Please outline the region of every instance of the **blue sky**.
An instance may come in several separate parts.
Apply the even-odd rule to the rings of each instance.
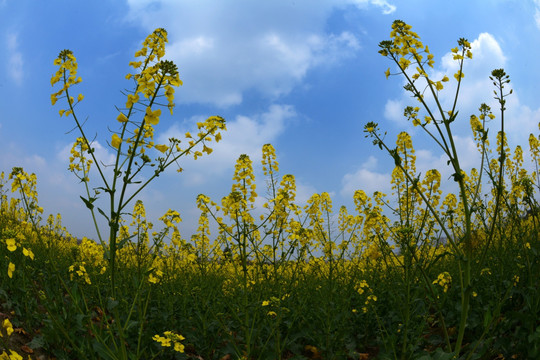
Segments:
[[[465,77],[460,99],[460,116],[455,123],[455,137],[467,168],[478,165],[478,157],[470,135],[469,118],[483,101],[496,107],[488,77],[492,69],[503,67],[511,77],[514,94],[508,99],[507,130],[511,144],[527,144],[528,133],[537,133],[540,119],[539,74],[535,66],[540,55],[540,1],[508,0],[462,1],[415,0],[306,0],[152,1],[148,0],[56,1],[0,0],[0,170],[8,173],[14,165],[37,174],[40,203],[46,214],[62,213],[64,225],[76,236],[94,236],[88,212],[79,198],[84,189],[67,169],[70,148],[75,136],[72,119],[58,117],[58,108],[50,105],[50,79],[55,69],[53,62],[61,49],[71,49],[77,58],[83,83],[76,89],[86,97],[77,108],[89,134],[95,135],[99,155],[106,163],[112,153],[106,142],[111,138],[106,126],[116,126],[116,106],[126,103],[120,91],[132,85],[124,77],[130,70],[128,64],[146,36],[159,26],[170,33],[166,57],[177,63],[184,85],[177,90],[175,115],[162,117],[155,136],[162,139],[193,129],[195,122],[214,114],[226,118],[228,130],[212,155],[196,162],[186,159],[182,175],[172,171],[159,178],[141,197],[153,222],[169,208],[179,210],[184,220],[180,229],[187,238],[195,230],[198,213],[195,206],[196,194],[205,193],[217,202],[230,191],[235,162],[240,154],[249,154],[256,167],[259,195],[265,194],[260,162],[262,145],[269,142],[275,146],[282,175],[289,173],[296,175],[300,203],[316,192],[330,192],[336,212],[341,204],[351,207],[354,190],[390,192],[392,160],[364,138],[363,127],[369,121],[378,122],[392,144],[400,131],[410,131],[415,144],[419,172],[435,167],[442,171],[445,191],[454,191],[446,161],[431,143],[401,115],[405,106],[415,103],[402,91],[403,80],[395,75],[385,80],[384,71],[393,65],[377,53],[379,41],[388,39],[391,23],[397,18],[411,24],[436,57],[434,75],[455,73],[449,52],[461,36],[472,42],[474,58],[465,64]],[[451,87],[441,95],[444,103],[453,95]]]

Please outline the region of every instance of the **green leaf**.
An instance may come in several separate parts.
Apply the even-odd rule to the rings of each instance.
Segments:
[[[98,208],[98,212],[104,216],[107,220],[109,223],[110,221],[110,219],[108,217],[101,208]]]
[[[85,204],[88,209],[93,210],[94,207],[93,203],[97,198],[90,197],[89,199],[86,199],[81,196],[80,197],[81,199]]]
[[[135,238],[135,234],[132,235],[126,238],[124,238],[119,242],[118,242],[116,246],[118,250],[122,248],[126,242],[133,238],[134,236]]]

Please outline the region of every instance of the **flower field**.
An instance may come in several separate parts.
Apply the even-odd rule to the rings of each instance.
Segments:
[[[528,148],[509,149],[504,132],[509,76],[500,68],[491,73],[499,110],[484,104],[468,119],[482,162],[469,171],[462,170],[451,127],[458,117],[459,84],[465,80],[466,60],[474,58],[468,40],[461,38],[452,52],[459,69],[454,75],[431,78],[434,56],[408,24],[396,19],[388,40],[380,42],[380,53],[400,71],[385,76],[404,78],[414,106],[405,107],[404,114],[444,154],[454,174],[446,181],[435,168],[421,175],[417,170],[412,137],[404,131],[391,143],[375,121],[365,125],[365,136],[394,160],[391,194],[355,191],[353,209],[334,209],[329,193],[314,194],[304,205],[297,202],[295,175],[279,173],[278,154],[270,143],[261,147],[264,179],[256,179],[250,155],[241,155],[237,160],[230,193],[217,200],[201,194],[196,201],[200,214],[197,233],[187,240],[180,235],[180,214],[172,208],[157,220],[147,219],[144,205],[136,196],[181,158],[211,156],[211,145],[226,135],[226,121],[215,115],[198,124],[199,132],[161,144],[154,143],[154,129],[158,126],[162,108],[174,110],[174,88],[182,84],[175,64],[164,59],[167,31],[158,29],[148,36],[130,64],[134,71],[125,78],[134,84],[118,114],[109,143],[116,160],[107,170],[99,161],[75,109],[85,96],[75,94],[78,65],[73,52],[64,49],[54,62],[58,69],[50,81],[55,88],[51,103],[65,103],[58,115],[72,117],[79,135],[72,146],[69,169],[83,185],[83,201],[97,230],[98,239],[75,239],[61,223],[61,215],[46,217],[38,202],[37,177],[18,167],[0,176],[0,359],[362,359],[535,359],[540,357],[540,213],[536,198],[540,183],[540,136],[531,133]],[[458,84],[452,108],[444,108],[438,97],[451,80]],[[456,193],[442,193],[442,181],[455,183]],[[105,217],[109,227],[100,230],[96,218]],[[100,187],[91,186],[90,178],[100,181]],[[266,194],[259,208],[260,194]]]

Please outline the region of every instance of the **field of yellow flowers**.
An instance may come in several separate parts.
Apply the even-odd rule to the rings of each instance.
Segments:
[[[181,84],[175,64],[164,59],[167,31],[158,29],[148,36],[131,64],[135,72],[126,76],[133,84],[109,142],[116,155],[113,172],[103,170],[74,108],[85,97],[74,89],[83,80],[77,76],[77,60],[72,52],[64,49],[54,62],[58,69],[50,81],[59,88],[51,97],[51,103],[66,102],[59,115],[72,117],[80,134],[72,147],[69,170],[84,184],[83,202],[96,226],[98,238],[77,240],[61,225],[61,215],[45,217],[38,201],[36,176],[19,167],[0,175],[0,359],[366,359],[535,359],[540,357],[540,276],[539,205],[535,197],[540,185],[540,136],[531,134],[528,148],[533,165],[524,164],[523,148],[509,149],[504,132],[507,74],[498,68],[491,75],[500,108],[495,111],[483,103],[469,122],[483,162],[469,172],[462,170],[452,135],[452,123],[458,115],[457,100],[466,60],[473,57],[468,40],[460,39],[452,52],[459,69],[453,77],[458,84],[453,107],[445,110],[437,98],[451,78],[431,79],[434,57],[409,24],[395,20],[388,40],[380,42],[380,54],[394,63],[400,71],[393,75],[388,68],[386,77],[400,75],[408,81],[405,88],[418,103],[405,109],[404,116],[431,138],[448,159],[459,192],[442,194],[440,172],[433,170],[418,175],[411,135],[403,131],[392,146],[374,122],[365,125],[365,136],[393,158],[392,194],[354,192],[354,208],[334,211],[329,193],[314,194],[303,207],[297,204],[294,175],[280,175],[276,151],[269,143],[262,147],[262,163],[265,179],[256,181],[250,156],[242,154],[237,160],[230,193],[218,200],[202,194],[196,199],[200,214],[197,233],[190,240],[182,238],[178,229],[180,214],[171,208],[155,224],[146,218],[145,207],[136,195],[181,157],[211,155],[211,144],[226,136],[226,121],[215,115],[198,124],[199,132],[162,144],[154,144],[154,129],[158,124],[162,106],[173,112],[174,88]],[[255,215],[256,188],[268,193],[263,215]],[[492,149],[486,121],[501,124]],[[107,230],[97,228],[98,215],[107,218]],[[96,199],[106,197],[109,208],[98,208]],[[100,179],[100,188],[90,187],[90,175]],[[146,174],[146,183],[134,182],[136,174]],[[159,98],[165,97],[168,104],[160,105]]]

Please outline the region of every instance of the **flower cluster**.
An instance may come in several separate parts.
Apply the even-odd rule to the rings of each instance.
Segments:
[[[67,97],[69,108],[60,110],[59,112],[60,116],[65,115],[66,117],[73,113],[73,109],[76,104],[74,98],[69,95],[69,88],[72,86],[82,82],[81,76],[77,77],[77,73],[78,65],[75,57],[71,50],[62,50],[59,55],[54,61],[54,65],[59,66],[58,69],[51,79],[51,86],[53,86],[60,81],[63,80],[63,85],[61,89],[51,95],[51,102],[54,106],[59,98]],[[80,93],[77,98],[77,103],[83,100],[84,96]]]
[[[33,173],[29,175],[20,167],[14,167],[12,171],[9,176],[9,179],[12,180],[12,192],[19,191],[25,203],[25,207],[30,210],[29,216],[33,216],[37,217],[39,214],[43,213],[43,208],[38,206],[37,181],[37,176]]]
[[[85,154],[91,151],[87,143],[84,138],[78,137],[74,143],[70,152],[71,154],[69,161],[70,161],[69,170],[75,174],[80,180],[84,182],[88,182],[89,180],[88,176],[93,160],[86,157]]]
[[[186,339],[181,335],[175,333],[171,331],[166,331],[162,334],[165,336],[158,335],[154,335],[152,339],[157,342],[160,343],[162,347],[173,347],[174,351],[181,353],[183,353],[185,348],[181,341]]]
[[[172,229],[171,239],[171,243],[176,246],[180,245],[182,239],[178,228],[176,224],[180,223],[182,220],[179,213],[175,210],[169,209],[163,216],[159,218],[165,225],[166,229]]]
[[[274,318],[279,314],[275,311],[281,312],[286,311],[284,312],[290,311],[281,304],[291,295],[287,294],[285,294],[279,298],[274,296],[270,297],[270,300],[264,300],[261,305],[263,307],[273,309],[267,311],[266,315]]]
[[[0,328],[0,338],[3,342],[4,335],[5,333],[5,337],[9,338],[13,333],[14,329],[12,324],[8,318],[7,318],[2,321]],[[23,360],[23,358],[20,354],[13,350],[7,350],[10,352],[3,351],[0,354],[0,360]],[[30,359],[30,356],[27,358]]]
[[[446,293],[450,287],[452,282],[452,278],[450,274],[447,272],[443,272],[438,275],[438,277],[431,283],[433,284],[437,284],[442,287],[444,292]]]
[[[92,283],[86,269],[86,265],[85,261],[80,263],[71,265],[69,268],[70,280],[73,280],[75,275],[83,279],[85,283],[89,285],[92,284]]]
[[[126,75],[127,80],[133,78],[137,83],[137,87],[133,95],[129,95],[126,107],[129,111],[139,100],[139,94],[143,95],[146,99],[150,99],[156,96],[157,90],[162,86],[165,90],[165,96],[168,101],[168,107],[172,115],[174,104],[174,87],[182,85],[176,65],[172,61],[162,60],[165,54],[165,44],[168,42],[166,29],[158,28],[144,40],[142,49],[135,53],[135,57],[143,57],[138,61],[133,61],[129,64],[135,69],[141,69],[140,73]]]

